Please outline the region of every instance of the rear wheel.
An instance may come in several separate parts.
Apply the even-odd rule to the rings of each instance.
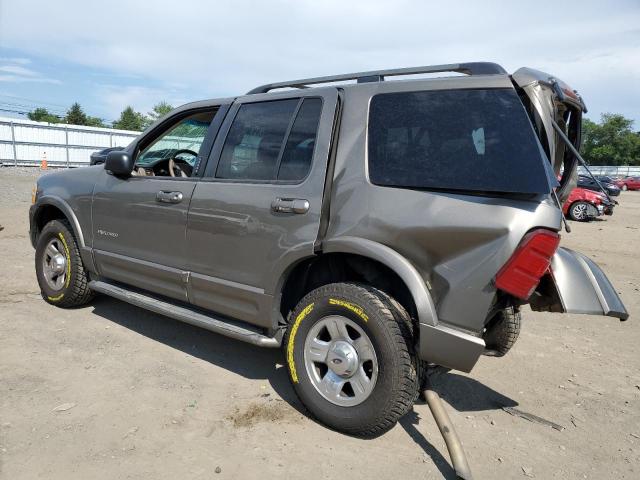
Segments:
[[[324,286],[310,292],[296,307],[292,315],[292,322],[285,340],[287,364],[291,381],[299,398],[313,416],[330,427],[348,434],[371,437],[381,434],[394,426],[398,419],[412,407],[418,391],[418,363],[414,352],[411,328],[404,318],[409,318],[402,307],[381,291],[364,285],[337,283]]]
[[[45,225],[38,238],[35,255],[36,274],[42,296],[48,303],[62,307],[71,307],[83,305],[93,298],[93,293],[88,287],[88,276],[81,259],[78,247],[70,225],[66,220],[53,220]]]
[[[571,205],[569,211],[569,215],[572,220],[577,221],[587,221],[589,217],[588,212],[589,204],[585,202],[578,201]]]

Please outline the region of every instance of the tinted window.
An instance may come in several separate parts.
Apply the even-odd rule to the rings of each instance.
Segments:
[[[376,95],[371,101],[368,148],[369,174],[372,182],[380,185],[401,187],[495,192],[550,193],[553,175],[524,109],[515,91],[508,89],[488,90],[466,90],[407,92]]]
[[[271,180],[276,178],[277,170],[277,163],[282,145],[290,122],[298,103],[298,99],[248,104],[242,104],[234,120],[225,142],[215,176],[219,178],[232,179]]]
[[[306,176],[311,166],[322,105],[321,99],[315,98],[304,100],[299,110],[288,138],[284,152],[280,163],[278,177],[279,180],[290,181],[301,180]]]

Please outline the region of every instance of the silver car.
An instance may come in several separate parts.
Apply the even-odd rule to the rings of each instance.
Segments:
[[[186,104],[160,119],[123,150],[108,153],[105,164],[46,175],[39,180],[30,219],[36,271],[43,298],[54,306],[73,307],[90,301],[95,291],[257,346],[282,348],[294,390],[313,416],[330,427],[353,435],[375,436],[392,427],[412,406],[428,366],[435,365],[470,372],[481,354],[502,356],[515,344],[520,328],[520,307],[530,303],[532,310],[629,317],[617,294],[601,269],[590,258],[559,246],[563,219],[561,205],[576,182],[576,166],[584,102],[571,88],[551,75],[525,68],[509,74],[493,63],[471,63],[357,73],[277,83],[258,87],[246,95]],[[461,75],[416,79],[416,74],[444,72]]]

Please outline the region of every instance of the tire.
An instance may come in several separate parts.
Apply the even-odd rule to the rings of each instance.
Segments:
[[[329,427],[350,435],[365,437],[375,437],[391,429],[401,417],[411,409],[418,393],[420,364],[416,357],[410,317],[402,306],[383,292],[365,285],[348,283],[335,283],[320,287],[306,295],[294,309],[284,343],[289,376],[297,395],[313,417]],[[320,344],[324,345],[319,352],[328,352],[324,361],[314,348]],[[339,354],[345,343],[349,344],[344,348],[355,355]],[[328,385],[337,387],[333,390],[324,388]],[[370,382],[362,381],[364,374]],[[344,334],[335,336],[336,331]],[[327,382],[330,378],[337,383]],[[337,328],[338,324],[347,328]],[[361,348],[368,343],[369,347]]]
[[[521,325],[521,313],[514,307],[508,307],[496,313],[490,329],[484,337],[487,349],[492,352],[494,356],[500,357],[506,355],[516,342],[519,336]]]
[[[572,204],[568,210],[569,216],[572,220],[576,221],[580,221],[584,222],[589,220],[588,212],[589,204],[585,202],[579,201]]]
[[[627,184],[623,184],[623,187],[622,185],[621,190],[626,191],[628,190],[628,188]]]
[[[46,224],[39,235],[36,246],[35,261],[36,275],[43,299],[50,304],[65,308],[83,305],[90,301],[94,295],[88,286],[88,276],[81,259],[78,247],[70,225],[66,220],[53,220]]]

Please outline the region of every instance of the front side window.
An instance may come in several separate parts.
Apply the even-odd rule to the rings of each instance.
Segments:
[[[474,89],[464,90],[404,92],[375,95],[371,101],[368,136],[369,177],[372,183],[385,186],[410,188],[513,193],[550,193],[553,181],[548,164],[525,111],[515,91],[508,89]]]
[[[169,161],[176,172],[180,172],[178,176],[190,176],[198,156],[200,148],[203,143],[216,111],[207,111],[192,114],[182,118],[168,127],[149,144],[140,151],[136,159],[136,166],[139,172],[144,172],[148,175],[169,175]]]
[[[221,179],[269,181],[279,180],[286,181],[297,181],[303,179],[310,169],[321,110],[322,100],[315,98],[292,99],[246,104],[241,105],[230,129],[224,144],[215,177]]]

